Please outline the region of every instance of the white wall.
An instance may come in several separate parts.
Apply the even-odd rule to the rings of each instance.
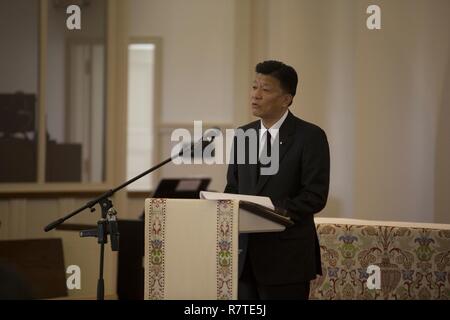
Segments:
[[[161,121],[165,123],[191,123],[195,120],[199,120],[224,123],[233,123],[233,102],[232,81],[234,40],[233,36],[234,28],[234,1],[186,0],[130,0],[130,37],[154,36],[163,38],[162,110]]]
[[[357,148],[362,151],[357,152],[356,183],[356,211],[368,217],[382,211],[383,217],[398,217],[402,220],[434,222],[436,209],[435,197],[436,189],[436,179],[441,175],[448,176],[448,168],[435,173],[435,166],[438,150],[437,139],[439,110],[442,106],[444,91],[445,79],[450,71],[448,64],[450,53],[450,22],[448,18],[450,11],[450,3],[446,1],[398,1],[384,3],[384,28],[380,34],[371,34],[365,31],[359,32],[357,86],[358,93],[357,130]],[[445,150],[440,150],[448,155],[450,150],[448,144]],[[450,217],[441,217],[444,221],[435,222],[449,222]]]
[[[180,0],[130,0],[130,24],[129,29],[130,37],[150,36],[162,38],[162,93],[160,111],[156,116],[161,124],[170,126],[174,124],[187,128],[192,126],[194,120],[201,120],[205,122],[226,124],[232,127],[235,119],[235,107],[236,95],[233,87],[235,76],[235,57],[236,35],[235,24],[236,18],[235,1],[221,1],[199,0],[184,1]],[[225,166],[206,166],[186,167],[169,165],[161,169],[161,177],[186,176],[195,176],[199,173],[214,177],[211,187],[221,192],[225,186]],[[161,159],[171,151],[167,149],[169,140],[163,129],[159,132],[159,143],[161,147]]]
[[[321,215],[409,221],[450,222],[450,215],[445,214],[450,204],[446,193],[449,189],[450,171],[445,164],[450,157],[450,147],[446,140],[449,134],[446,124],[449,119],[449,96],[445,88],[449,88],[450,3],[444,0],[428,1],[421,0],[375,1],[342,0],[338,1],[284,0],[250,1],[252,27],[249,39],[252,61],[250,66],[263,59],[279,59],[293,65],[300,74],[299,90],[292,109],[295,114],[324,128],[328,135],[331,151],[331,186],[329,203]],[[132,0],[131,5],[131,36],[150,35],[161,36],[164,44],[162,122],[187,122],[197,119],[213,121],[234,120],[230,105],[235,92],[229,89],[235,79],[228,73],[238,61],[229,48],[237,38],[232,26],[241,23],[231,1],[148,1]],[[366,9],[371,3],[381,6],[382,30],[371,31],[366,28]]]
[[[410,221],[450,222],[450,218],[442,213],[443,189],[448,190],[449,169],[444,167],[442,159],[448,159],[449,146],[443,142],[448,130],[441,128],[446,120],[439,120],[445,114],[449,120],[448,88],[449,67],[450,21],[450,3],[446,1],[352,1],[326,2],[269,0],[267,48],[266,57],[284,60],[296,67],[300,74],[300,90],[293,109],[295,114],[320,125],[326,130],[330,142],[332,162],[330,199],[323,215]],[[379,4],[382,11],[382,30],[370,32],[366,27],[366,9],[369,4]],[[441,194],[438,201],[436,193]]]

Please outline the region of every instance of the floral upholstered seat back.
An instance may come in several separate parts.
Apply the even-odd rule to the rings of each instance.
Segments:
[[[444,229],[417,228],[375,225],[362,225],[317,223],[317,228],[321,250],[323,276],[316,278],[311,284],[310,299],[399,299],[403,300],[418,299],[450,299],[450,230]],[[379,267],[379,277],[378,288],[369,288],[367,284],[369,275],[367,271],[370,265]]]

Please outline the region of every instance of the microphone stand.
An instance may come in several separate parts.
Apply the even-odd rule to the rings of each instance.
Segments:
[[[97,229],[84,230],[80,232],[80,237],[97,237],[97,242],[100,246],[99,277],[97,284],[97,300],[104,300],[104,281],[103,277],[104,261],[104,244],[107,243],[107,235],[110,234],[111,244],[112,251],[119,251],[119,244],[120,234],[118,228],[116,216],[117,212],[113,206],[112,202],[109,198],[118,191],[137,180],[158,169],[166,164],[183,155],[185,151],[190,150],[191,158],[194,154],[195,148],[199,143],[202,150],[214,140],[214,136],[211,136],[204,144],[204,136],[196,143],[192,143],[187,147],[183,149],[177,154],[173,155],[155,166],[145,171],[115,188],[106,192],[65,216],[52,222],[45,227],[43,231],[48,232],[77,214],[89,208],[91,212],[95,211],[95,205],[99,204],[101,208],[101,218],[97,223]]]

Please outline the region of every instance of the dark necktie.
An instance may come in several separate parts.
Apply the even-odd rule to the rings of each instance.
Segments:
[[[271,135],[269,131],[267,129],[266,134],[266,141],[267,155],[270,159],[271,156]],[[267,166],[271,165],[269,164],[271,163],[267,164]]]
[[[266,132],[266,139],[265,144],[261,147],[263,148],[261,153],[260,154],[260,155],[264,155],[268,157],[269,159],[271,156],[271,135],[268,129]],[[270,162],[269,162],[266,164],[261,163],[259,159],[261,157],[258,157],[258,180],[261,173],[261,168],[268,167],[270,167]]]

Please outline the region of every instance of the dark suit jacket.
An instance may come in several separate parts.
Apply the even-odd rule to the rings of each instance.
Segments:
[[[270,197],[275,206],[283,208],[287,210],[295,225],[282,232],[274,233],[260,233],[250,234],[248,240],[247,256],[250,260],[257,281],[263,284],[285,284],[313,280],[321,271],[320,250],[313,215],[323,209],[327,201],[329,186],[330,160],[328,143],[325,132],[317,126],[297,118],[290,111],[279,131],[279,169],[277,175],[261,175],[258,181],[256,164],[236,164],[236,151],[234,152],[235,162],[228,166],[226,193],[232,193],[263,196]],[[260,130],[259,120],[240,128],[244,130],[253,129]],[[247,153],[249,149],[248,142],[245,149]],[[237,150],[235,144],[232,150]]]

